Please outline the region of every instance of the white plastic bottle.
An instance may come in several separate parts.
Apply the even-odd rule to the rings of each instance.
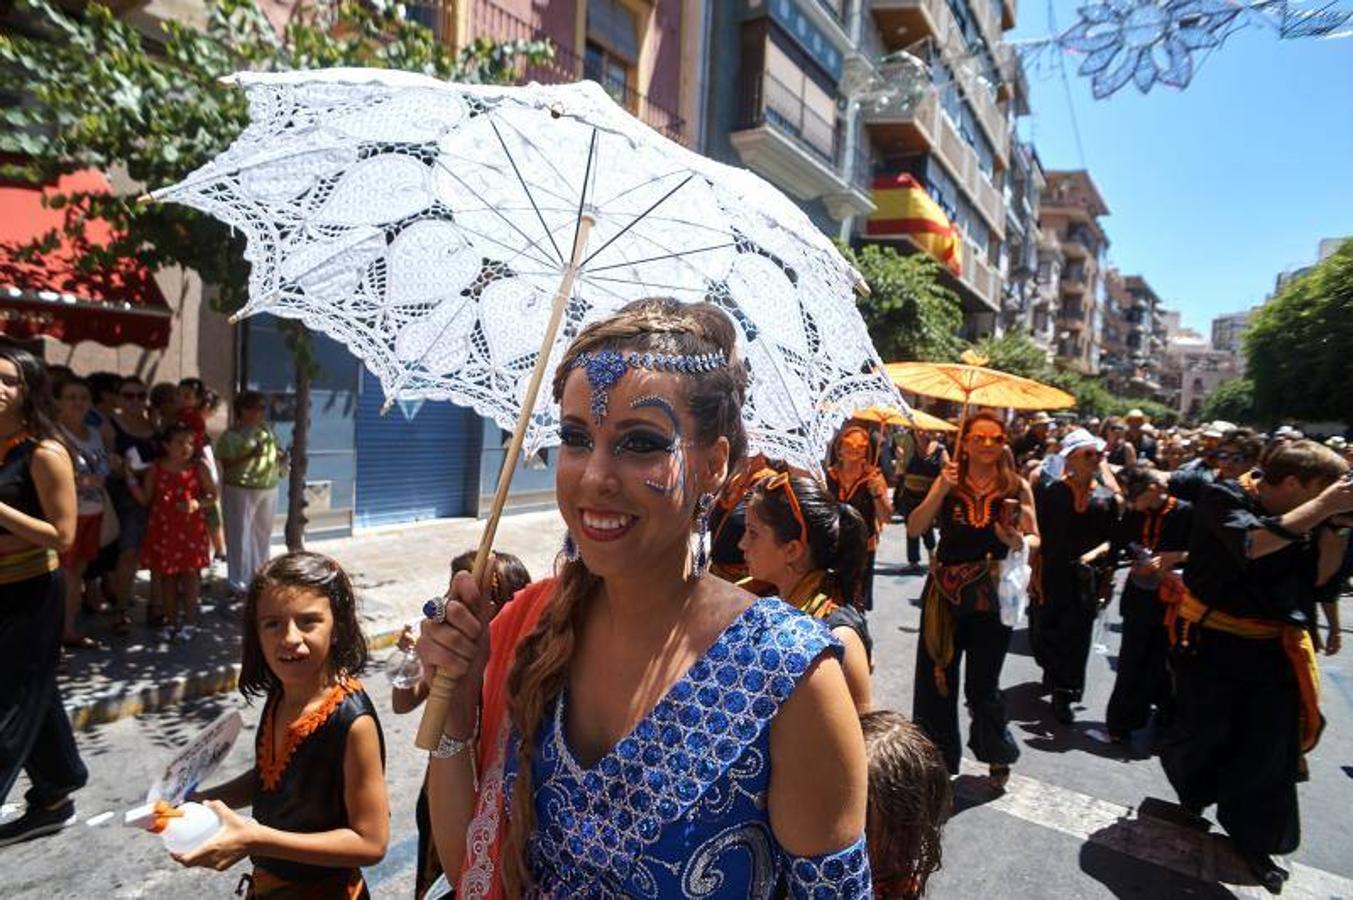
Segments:
[[[222,824],[217,814],[205,805],[188,801],[177,808],[184,814],[180,817],[171,818],[161,835],[165,848],[172,853],[186,853],[194,849],[215,835],[221,829]]]
[[[181,854],[193,850],[212,837],[221,829],[222,824],[217,814],[205,805],[194,802],[185,802],[175,809],[180,815],[164,817],[165,827],[159,832],[165,847],[169,852]],[[127,813],[124,819],[125,824],[154,831],[155,812],[153,804],[147,804]]]

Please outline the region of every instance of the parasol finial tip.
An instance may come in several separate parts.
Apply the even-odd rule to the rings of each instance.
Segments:
[[[385,416],[393,407],[396,401],[392,398],[387,398],[383,403],[380,410],[380,415]]]
[[[854,290],[861,296],[866,298],[872,296],[872,290],[864,278],[854,283]]]

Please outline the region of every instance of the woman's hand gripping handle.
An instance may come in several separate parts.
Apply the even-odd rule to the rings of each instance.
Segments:
[[[416,739],[416,746],[425,750],[436,749],[443,733],[457,740],[471,739],[475,732],[485,669],[489,655],[491,606],[474,573],[459,572],[453,578],[447,597],[442,621],[424,620],[415,649],[424,666],[425,678],[430,677],[429,694]]]

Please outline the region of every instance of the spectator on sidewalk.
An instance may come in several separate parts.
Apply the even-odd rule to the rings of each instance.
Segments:
[[[155,425],[147,403],[148,392],[145,384],[137,375],[124,378],[119,388],[120,409],[109,418],[114,434],[114,453],[110,460],[110,477],[107,484],[119,525],[119,553],[114,580],[114,602],[120,611],[117,627],[124,629],[130,624],[130,613],[134,598],[133,588],[148,520],[148,510],[136,500],[135,494],[143,475],[160,454]],[[164,623],[158,599],[153,597],[147,612],[147,625],[160,628]]]
[[[157,430],[163,429],[175,420],[179,411],[178,386],[171,382],[158,382],[150,389],[149,396],[150,411],[156,425]]]
[[[175,422],[164,431],[165,456],[154,463],[145,475],[140,498],[150,509],[142,557],[142,564],[150,570],[163,602],[166,621],[159,636],[161,640],[187,643],[195,638],[200,590],[201,569],[210,564],[210,550],[204,508],[216,498],[216,487],[213,475],[200,460],[194,458],[192,429]]]
[[[206,387],[201,378],[187,377],[180,380],[177,388],[178,394],[175,420],[193,429],[194,452],[219,483],[222,475],[207,435],[207,420],[219,407],[222,398],[217,392]],[[220,503],[214,502],[205,508],[207,527],[213,551],[213,570],[227,563],[226,543]]]
[[[98,642],[77,630],[76,621],[83,596],[85,569],[99,556],[105,503],[104,484],[109,471],[108,456],[100,431],[87,425],[86,416],[91,407],[91,395],[87,382],[72,375],[61,386],[58,398],[58,437],[64,442],[73,462],[76,482],[77,514],[75,537],[72,546],[61,555],[61,566],[65,574],[65,613],[62,645],[72,649],[98,648]],[[96,613],[107,612],[106,608],[90,606],[86,601],[85,610]]]
[[[2,804],[22,769],[30,781],[24,814],[0,827],[0,847],[57,831],[75,819],[75,804],[69,795],[86,784],[88,774],[78,752],[56,680],[63,618],[63,592],[57,553],[69,549],[75,538],[77,507],[74,472],[69,454],[56,438],[46,372],[32,353],[0,344],[0,597],[0,791]]]
[[[232,592],[243,594],[254,574],[269,560],[269,547],[275,515],[278,485],[285,456],[274,434],[264,420],[266,404],[263,395],[256,391],[244,391],[236,397],[234,424],[218,439],[216,457],[222,469],[223,492],[222,501],[224,515],[228,586]]]

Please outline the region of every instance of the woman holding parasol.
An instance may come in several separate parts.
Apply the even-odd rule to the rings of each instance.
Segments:
[[[716,884],[732,895],[766,896],[782,878],[796,897],[823,888],[834,896],[868,897],[871,889],[863,837],[866,772],[861,733],[840,666],[840,644],[823,625],[776,601],[763,601],[703,572],[703,552],[690,553],[691,532],[702,532],[710,499],[746,448],[740,409],[746,382],[729,319],[714,307],[645,299],[584,330],[566,352],[553,380],[563,428],[556,492],[569,536],[557,578],[531,586],[488,626],[479,591],[470,576],[457,575],[443,623],[427,623],[417,645],[424,662],[455,679],[443,746],[431,762],[428,779],[434,831],[445,868],[459,873],[465,896],[506,896],[531,888],[547,895],[604,894],[687,896]]]

